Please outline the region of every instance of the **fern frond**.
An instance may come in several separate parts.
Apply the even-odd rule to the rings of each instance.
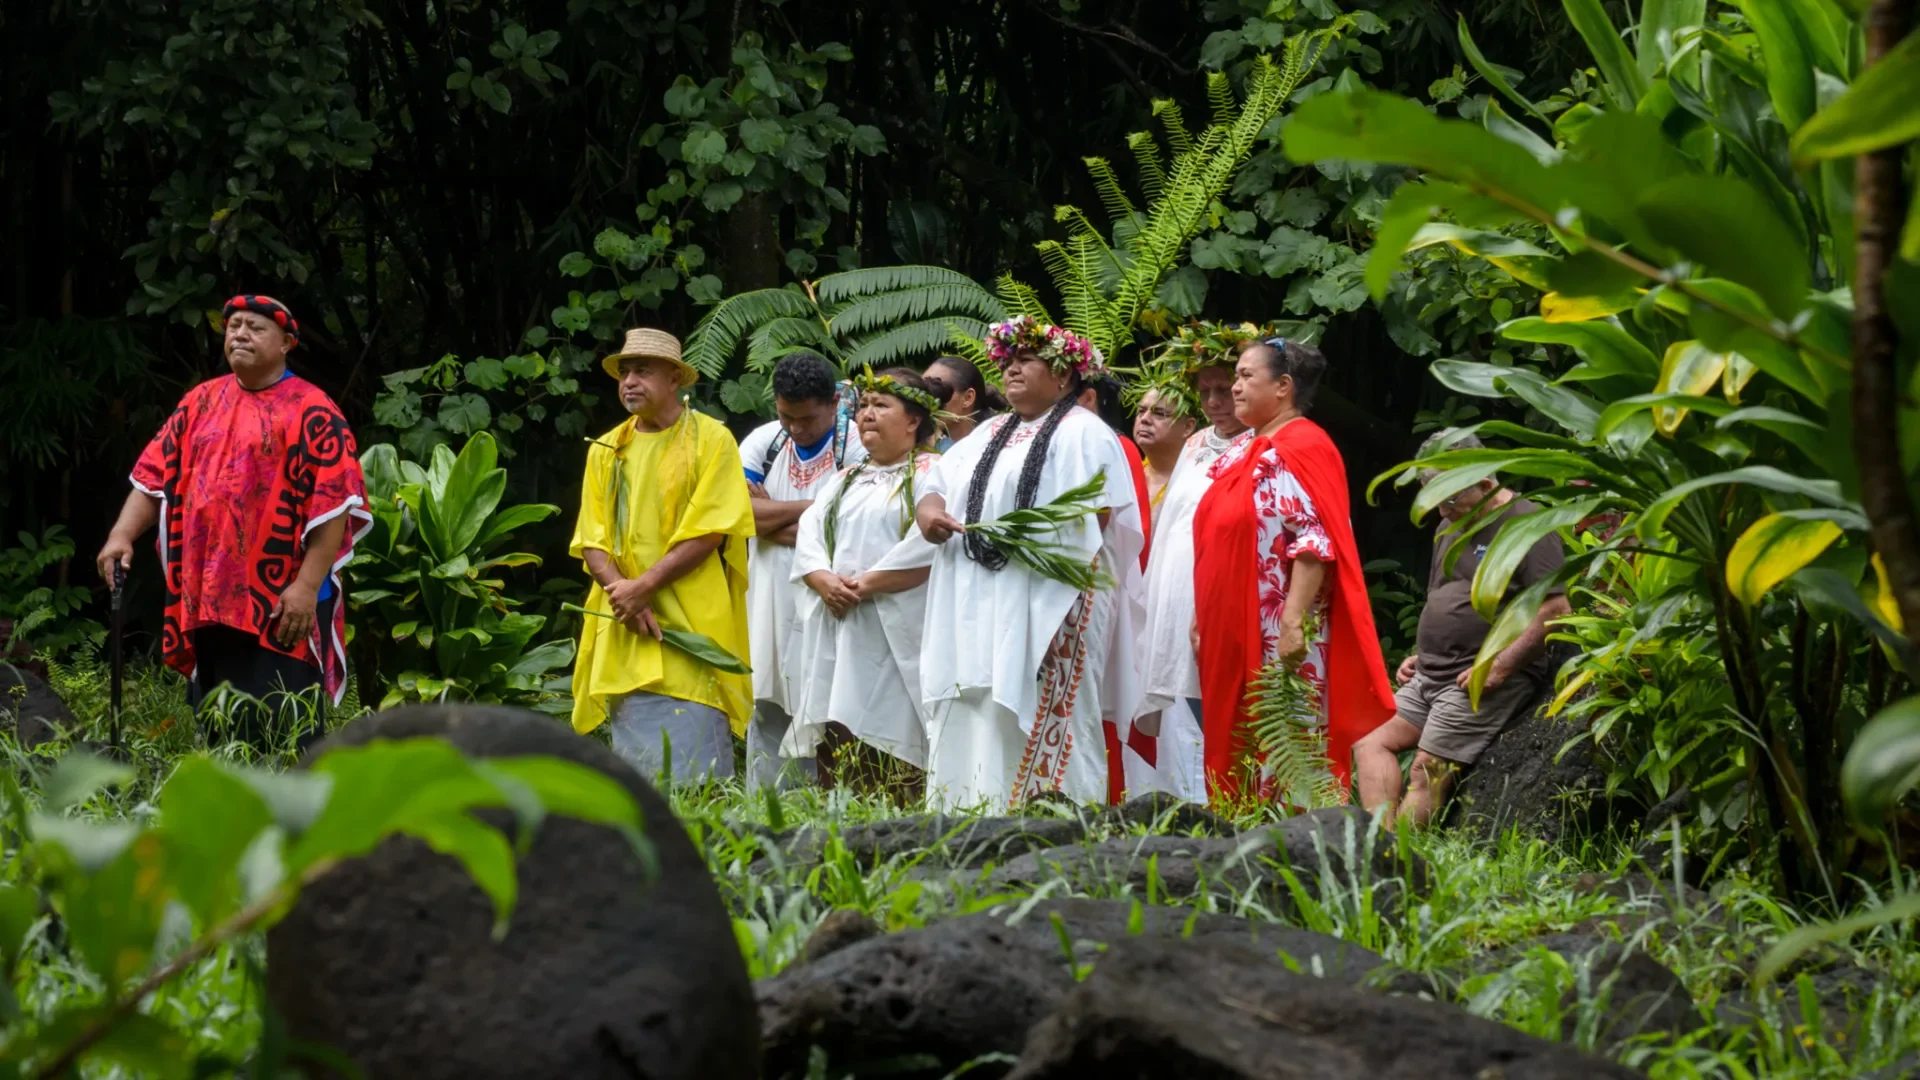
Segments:
[[[942,283],[865,296],[850,303],[833,316],[829,326],[832,333],[843,339],[865,335],[944,314],[966,316],[985,321],[1002,321],[1008,316],[1005,307],[993,294],[969,279],[965,284]]]
[[[983,341],[984,330],[978,334],[970,333],[965,329],[950,323],[951,335],[948,341],[948,354],[962,358],[973,364],[981,373],[988,383],[997,388],[1002,386],[1001,375],[998,365],[993,362]]]
[[[1207,93],[1212,113],[1212,124],[1225,126],[1233,123],[1238,108],[1229,77],[1223,72],[1210,72],[1207,76]]]
[[[685,340],[683,359],[706,378],[717,379],[721,377],[742,341],[759,326],[778,318],[820,318],[820,312],[804,293],[794,287],[749,291],[723,300],[703,317]]]
[[[1024,314],[1042,324],[1053,324],[1055,321],[1033,288],[1014,279],[1010,272],[1003,272],[996,282],[996,291],[1009,310],[1016,314]]]
[[[987,323],[963,317],[942,317],[902,325],[859,343],[848,352],[847,363],[848,370],[858,370],[869,365],[877,369],[885,366],[904,365],[918,367],[944,352],[951,342],[956,331],[978,338],[985,335]]]
[[[1183,114],[1178,104],[1171,99],[1158,99],[1153,102],[1152,113],[1161,120],[1169,145],[1175,154],[1184,154],[1192,148],[1192,137],[1185,123]]]
[[[1137,212],[1120,183],[1111,165],[1106,159],[1098,157],[1087,157],[1084,161],[1110,221],[1115,224],[1133,219]]]
[[[816,319],[783,317],[762,324],[753,331],[748,341],[747,370],[759,372],[770,372],[782,356],[801,348],[806,348],[823,353],[836,362],[840,361],[839,351],[825,328]]]
[[[1093,328],[1099,321],[1098,313],[1103,303],[1096,282],[1087,274],[1083,265],[1065,246],[1056,241],[1048,240],[1035,245],[1041,261],[1061,296],[1065,318],[1059,324],[1079,335],[1094,338]]]
[[[826,276],[813,283],[821,305],[828,308],[862,298],[883,293],[938,285],[981,286],[965,274],[943,267],[920,265],[904,265],[855,269]]]
[[[1165,188],[1166,176],[1158,145],[1149,132],[1137,132],[1128,135],[1128,144],[1134,154],[1139,172],[1142,192],[1150,205],[1162,197]]]
[[[1344,804],[1347,800],[1331,773],[1326,737],[1326,723],[1318,690],[1300,674],[1296,666],[1276,658],[1262,667],[1248,686],[1246,702],[1250,725],[1242,737],[1242,752],[1251,752],[1261,759],[1261,775],[1270,781],[1278,800],[1303,810]],[[1318,620],[1310,620],[1306,630],[1309,645],[1319,634]]]

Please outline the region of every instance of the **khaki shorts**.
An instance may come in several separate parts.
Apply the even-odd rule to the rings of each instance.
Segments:
[[[1517,674],[1495,689],[1482,693],[1481,710],[1473,710],[1468,694],[1451,677],[1440,680],[1419,672],[1396,693],[1396,707],[1399,717],[1422,730],[1418,748],[1434,756],[1463,766],[1474,762],[1506,727],[1515,721],[1537,699],[1539,686],[1532,676]]]

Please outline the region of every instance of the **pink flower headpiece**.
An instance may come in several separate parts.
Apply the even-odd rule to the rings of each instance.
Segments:
[[[1030,316],[1022,314],[989,327],[985,339],[990,358],[1003,369],[1021,352],[1028,351],[1049,364],[1057,374],[1070,369],[1084,377],[1105,372],[1104,356],[1088,339],[1056,325],[1038,323]]]

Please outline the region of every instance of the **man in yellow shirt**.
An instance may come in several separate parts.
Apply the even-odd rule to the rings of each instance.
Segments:
[[[620,399],[633,418],[595,441],[589,450],[579,518],[570,548],[595,581],[585,607],[608,618],[586,618],[573,679],[575,731],[585,733],[610,720],[613,748],[646,776],[670,767],[672,777],[731,776],[734,735],[743,733],[753,703],[749,676],[722,672],[660,640],[662,626],[704,634],[737,658],[749,655],[746,606],[747,540],[755,534],[754,518],[737,444],[723,424],[685,405],[680,394],[699,377],[683,360],[677,339],[659,330],[629,330],[622,351],[603,360],[603,367],[619,381]]]

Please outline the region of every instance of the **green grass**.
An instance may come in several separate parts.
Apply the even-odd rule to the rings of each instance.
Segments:
[[[1571,1022],[1575,1043],[1594,1049],[1594,1017],[1609,988],[1596,982],[1585,961],[1526,946],[1535,937],[1577,929],[1628,942],[1676,972],[1705,1009],[1741,1002],[1756,1024],[1707,1026],[1673,1043],[1642,1042],[1606,1050],[1655,1078],[1726,1077],[1842,1078],[1863,1076],[1920,1047],[1920,952],[1914,922],[1888,925],[1823,952],[1816,963],[1859,964],[1877,971],[1878,989],[1822,1023],[1806,964],[1790,980],[1756,991],[1747,974],[1766,948],[1809,920],[1752,879],[1726,875],[1706,893],[1676,892],[1671,867],[1641,877],[1626,845],[1600,837],[1560,847],[1512,832],[1491,843],[1445,831],[1357,838],[1358,843],[1396,844],[1429,864],[1432,888],[1406,899],[1402,918],[1384,916],[1379,901],[1387,883],[1364,881],[1349,889],[1293,890],[1296,924],[1366,946],[1399,968],[1422,974],[1470,1011],[1555,1040]],[[909,813],[882,802],[817,790],[750,796],[734,781],[672,787],[669,800],[708,860],[752,976],[773,975],[797,960],[810,933],[835,909],[861,910],[892,931],[1031,898],[995,888],[990,869],[946,871],[944,851],[920,851],[864,867],[837,839],[840,829]],[[182,756],[202,752],[258,760],[252,749],[202,735],[186,705],[182,679],[162,670],[141,668],[128,681],[123,722],[138,781],[94,798],[75,812],[101,817],[151,815],[153,796]],[[152,1005],[195,1033],[197,1050],[241,1061],[262,1037],[258,992],[247,969],[265,958],[257,940],[222,949],[155,997]],[[82,661],[54,667],[51,680],[82,721],[82,730],[28,753],[7,735],[0,745],[18,775],[42,771],[78,740],[106,741],[106,677],[98,664]],[[1050,881],[1046,895],[1081,895],[1174,905],[1280,921],[1263,899],[1290,874],[1314,876],[1321,868],[1261,865],[1255,887],[1241,894],[1219,888],[1192,899],[1136,891],[1124,881]],[[46,1017],[85,983],[43,919],[17,972],[22,1008]],[[796,862],[768,839],[777,829],[822,828],[829,836],[819,861]],[[1145,832],[1092,813],[1047,805],[1036,812],[1080,815],[1089,825],[1089,842]],[[292,762],[299,729],[275,732],[276,749],[262,763],[281,768]],[[345,707],[299,721],[330,729],[362,711],[350,697]],[[1274,819],[1269,809],[1234,822],[1244,830]],[[1868,882],[1876,895],[1920,883]]]

